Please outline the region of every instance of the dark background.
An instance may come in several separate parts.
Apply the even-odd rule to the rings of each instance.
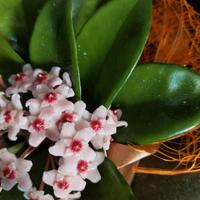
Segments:
[[[196,11],[200,12],[200,0],[187,0],[187,2],[188,2],[194,7]]]
[[[137,200],[200,200],[200,173],[194,173],[196,174],[191,174],[171,176],[150,175],[146,174],[137,174],[135,177],[133,184],[133,189]],[[141,161],[141,165],[146,167],[150,167],[157,168],[155,167],[168,168],[169,164],[155,158],[155,157],[151,156],[151,157],[145,159]],[[198,12],[200,12],[200,0],[187,0],[195,9]]]

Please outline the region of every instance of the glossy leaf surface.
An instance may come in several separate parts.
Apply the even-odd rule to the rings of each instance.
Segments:
[[[81,99],[81,85],[80,78],[79,65],[77,51],[77,46],[75,34],[73,21],[73,17],[74,1],[72,0],[68,0],[66,6],[67,6],[66,13],[66,22],[68,41],[70,52],[70,56],[72,65],[71,70],[71,77],[73,85],[74,91],[75,91],[76,99],[79,100]]]
[[[199,124],[200,124],[200,76],[197,74],[185,68],[176,65],[158,64],[146,64],[137,66],[127,83],[118,96],[115,103],[120,106],[123,112],[123,119],[127,120],[128,124],[128,128],[121,128],[120,133],[116,135],[115,140],[121,143],[133,143],[146,144],[164,140],[177,135],[183,133]]]
[[[88,22],[77,39],[78,45],[78,49],[79,63],[82,82],[84,97],[88,100],[88,93],[91,97],[95,90],[95,85],[97,85],[96,100],[105,105],[109,106],[112,101],[123,85],[132,71],[140,56],[148,36],[151,18],[151,0],[117,0],[115,1],[111,1],[103,6],[97,12]]]
[[[54,64],[62,66],[66,66],[68,52],[66,52],[67,47],[66,34],[64,38],[64,34],[66,33],[66,26],[64,18],[66,10],[65,1],[61,0],[61,1],[51,0],[46,3],[36,21],[32,35],[30,46],[30,58],[33,63],[39,65],[52,65]]]
[[[80,32],[82,28],[92,15],[93,15],[100,4],[101,2],[102,4],[102,0],[74,0],[72,1],[73,5],[73,10],[72,14],[74,26],[76,36],[79,32]]]

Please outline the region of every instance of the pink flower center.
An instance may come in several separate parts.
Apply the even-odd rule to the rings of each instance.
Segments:
[[[36,78],[37,82],[41,83],[46,80],[47,80],[47,73],[43,72],[44,73],[39,73],[37,76],[37,80]]]
[[[64,178],[63,180],[57,181],[56,182],[57,187],[62,190],[66,190],[69,186],[69,184]]]
[[[35,131],[40,132],[44,130],[46,128],[44,126],[45,124],[43,119],[38,118],[36,119],[32,122],[32,127],[33,127]]]
[[[93,130],[97,132],[98,131],[102,128],[102,124],[100,120],[94,120],[92,121],[91,121],[90,125]]]
[[[81,160],[78,162],[77,169],[79,173],[83,173],[87,171],[88,169],[88,162],[83,160]]]
[[[10,111],[6,111],[4,114],[4,118],[6,123],[10,123],[11,119],[12,119],[11,112]]]
[[[116,110],[112,110],[113,115],[117,117],[118,117],[118,111]]]
[[[70,123],[74,121],[74,117],[73,113],[64,113],[61,118],[61,120],[63,123],[66,122],[70,122]]]
[[[16,73],[15,80],[16,82],[23,81],[23,80],[25,76],[26,75],[22,72],[17,74]]]
[[[57,99],[57,95],[55,93],[51,92],[45,95],[47,96],[43,97],[45,98],[43,99],[49,103],[52,103],[56,101]]]
[[[16,171],[8,167],[7,167],[3,169],[3,173],[4,177],[5,177],[10,180],[16,179]]]
[[[77,153],[80,152],[83,147],[83,145],[81,141],[76,139],[77,140],[73,140],[70,145],[70,148],[72,151]]]

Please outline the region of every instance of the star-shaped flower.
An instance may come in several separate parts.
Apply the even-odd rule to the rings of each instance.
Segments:
[[[5,148],[0,150],[0,171],[1,183],[1,187],[5,190],[10,191],[8,190],[12,189],[17,183],[18,185],[19,190],[23,191],[27,191],[32,187],[32,183],[30,177],[28,173],[30,170],[32,166],[32,162],[28,160],[20,159],[22,158],[17,159],[15,155],[7,151]]]
[[[60,173],[56,170],[52,170],[50,171],[44,172],[43,177],[43,182],[53,187],[55,196],[59,198],[68,198],[70,197],[70,193],[74,191],[78,192],[84,190],[86,183],[80,176],[67,176]]]

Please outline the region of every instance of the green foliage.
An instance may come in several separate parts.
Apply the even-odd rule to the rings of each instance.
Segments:
[[[102,103],[107,106],[111,104],[114,98],[129,76],[137,62],[141,54],[148,36],[151,19],[151,0],[117,0],[115,1],[111,1],[100,8],[97,12],[85,26],[81,32],[77,39],[80,71],[84,98],[88,100],[91,96],[93,97],[95,90],[96,92],[96,103]]]
[[[156,142],[167,139],[178,134],[183,133],[199,124],[200,122],[200,76],[197,74],[185,68],[176,65],[158,64],[146,64],[137,66],[133,73],[118,97],[115,102],[123,111],[123,118],[128,121],[128,128],[122,128],[116,136],[116,140],[121,143],[135,143],[144,144]]]
[[[65,16],[65,11],[66,13],[65,6],[66,2],[63,0],[58,1],[56,0],[51,0],[46,3],[36,21],[32,35],[30,43],[30,58],[31,62],[37,65],[50,66],[55,65],[66,66],[68,63],[68,56],[69,52],[67,51],[68,45],[66,41],[66,30],[67,28],[64,20],[63,15]]]
[[[21,65],[23,62],[23,61],[18,54],[14,51],[10,45],[4,38],[0,36],[0,73],[3,77],[4,80],[6,80],[10,75],[15,73],[20,70]]]

